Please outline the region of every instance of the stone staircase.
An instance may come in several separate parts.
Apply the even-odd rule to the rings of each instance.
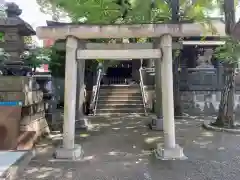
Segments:
[[[132,114],[145,115],[144,107],[141,92],[139,85],[115,85],[101,86],[100,89],[97,102],[96,115],[123,115]]]

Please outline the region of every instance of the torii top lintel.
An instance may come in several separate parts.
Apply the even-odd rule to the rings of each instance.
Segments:
[[[38,27],[36,33],[37,31],[37,36],[41,39],[64,39],[69,36],[73,36],[80,39],[86,39],[109,38],[130,38],[137,37],[135,38],[142,37],[159,37],[165,34],[170,34],[174,37],[181,37],[204,36],[225,36],[225,34],[219,33],[206,32],[202,25],[195,23],[189,23],[187,24],[143,24],[121,25],[89,25],[85,24],[77,25],[71,25],[67,24],[52,26],[48,26]]]

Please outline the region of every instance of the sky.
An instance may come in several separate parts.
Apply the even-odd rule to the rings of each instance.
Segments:
[[[14,2],[19,5],[19,6],[23,11],[21,18],[27,22],[31,25],[32,25],[34,29],[38,26],[42,26],[46,25],[46,20],[51,20],[51,16],[44,14],[41,12],[40,12],[38,4],[37,5],[36,0],[5,0],[5,3],[6,2]],[[239,19],[240,15],[240,8],[237,8],[236,17],[237,21]],[[217,16],[218,15],[215,13],[213,13],[217,15],[213,15],[213,16]],[[0,2],[3,1],[4,1],[4,0],[0,0]]]
[[[23,11],[21,17],[21,18],[27,22],[31,25],[32,25],[34,29],[38,26],[41,26],[46,24],[46,20],[50,20],[52,16],[46,15],[40,12],[38,4],[37,5],[36,0],[5,0],[5,2],[14,2],[19,5],[20,9],[24,10]]]

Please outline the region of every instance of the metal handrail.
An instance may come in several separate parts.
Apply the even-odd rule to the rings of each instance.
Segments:
[[[146,109],[147,103],[147,99],[146,95],[145,88],[143,81],[142,68],[139,69],[140,77],[140,87],[143,100],[144,110],[146,116],[147,114],[147,110]]]
[[[96,84],[97,85],[93,86],[93,93],[91,102],[90,106],[90,110],[91,108],[93,111],[93,115],[97,114],[96,113],[96,111],[97,105],[96,107],[97,99],[100,87],[102,76],[102,69],[99,69],[98,72]]]

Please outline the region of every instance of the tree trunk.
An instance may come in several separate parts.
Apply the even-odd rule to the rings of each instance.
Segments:
[[[221,99],[219,107],[219,111],[217,119],[213,124],[214,125],[222,127],[234,128],[234,101],[235,83],[235,71],[234,64],[230,64],[232,65],[226,65],[224,70],[225,82],[224,81],[225,84],[221,94]]]

